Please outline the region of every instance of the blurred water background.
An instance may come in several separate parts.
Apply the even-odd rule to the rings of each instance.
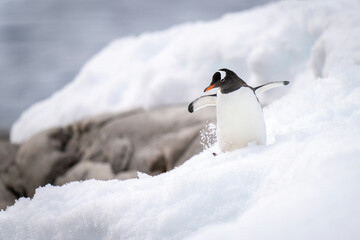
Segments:
[[[112,40],[122,36],[131,35],[137,35],[143,32],[165,29],[173,25],[191,21],[216,19],[229,12],[234,12],[246,9],[269,2],[269,0],[242,0],[238,1],[230,0],[217,1],[195,0],[170,1],[162,0],[123,0],[119,1],[111,0],[102,1],[98,0],[59,0],[55,1],[43,0],[0,0],[0,131],[6,132],[12,124],[25,109],[35,102],[47,97],[73,79],[85,62]],[[220,28],[214,34],[222,35]]]

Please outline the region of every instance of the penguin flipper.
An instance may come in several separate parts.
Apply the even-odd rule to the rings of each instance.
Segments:
[[[206,107],[215,106],[216,106],[216,99],[217,95],[215,94],[210,95],[202,96],[196,99],[190,103],[188,107],[188,111],[191,113]]]
[[[271,89],[273,88],[280,87],[284,86],[289,84],[289,81],[280,81],[276,82],[273,82],[267,83],[263,85],[256,87],[254,89],[255,94],[261,93]]]

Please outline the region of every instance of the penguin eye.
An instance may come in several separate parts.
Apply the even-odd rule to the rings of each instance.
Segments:
[[[225,78],[223,78],[221,79],[220,80],[221,83],[225,82]]]

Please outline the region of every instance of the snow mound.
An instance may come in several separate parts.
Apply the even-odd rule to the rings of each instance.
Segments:
[[[229,14],[217,20],[208,22],[199,22],[177,26],[165,31],[145,33],[137,37],[127,37],[114,41],[86,64],[74,80],[49,98],[35,104],[25,111],[13,125],[11,131],[11,141],[16,143],[23,142],[39,131],[58,126],[64,126],[80,119],[104,113],[126,110],[137,107],[150,107],[170,104],[187,103],[202,94],[202,89],[209,84],[212,75],[217,69],[225,67],[235,71],[250,84],[255,85],[271,81],[293,80],[296,75],[302,72],[311,58],[314,47],[320,48],[313,63],[316,73],[322,73],[331,56],[325,55],[332,47],[318,41],[323,32],[335,25],[333,18],[349,6],[334,2],[321,3],[295,2],[281,2],[241,13]],[[273,96],[269,95],[262,102],[269,102],[285,90],[273,90]]]
[[[342,2],[334,1],[282,2],[245,12],[227,16],[217,21],[177,27],[165,32],[144,35],[135,39],[127,39],[116,42],[91,61],[75,81],[51,99],[35,107],[47,109],[58,95],[75,93],[80,87],[89,86],[85,91],[93,102],[96,95],[101,106],[102,100],[100,93],[108,83],[113,82],[114,93],[121,90],[120,85],[125,85],[126,92],[117,96],[125,102],[119,102],[118,108],[129,107],[131,102],[126,103],[129,97],[141,104],[140,95],[151,104],[175,100],[163,89],[176,89],[176,101],[185,100],[192,97],[207,84],[207,68],[210,72],[224,61],[234,64],[231,68],[241,70],[250,81],[290,80],[291,84],[286,88],[287,94],[268,105],[264,110],[268,132],[268,146],[258,146],[250,144],[247,148],[213,157],[211,148],[206,150],[172,171],[155,177],[140,174],[140,179],[122,181],[96,181],[74,182],[61,187],[47,186],[37,189],[34,199],[22,198],[15,205],[0,213],[0,239],[280,239],[360,239],[360,185],[360,80],[360,28],[359,1]],[[118,64],[124,67],[125,61],[117,58],[120,48],[129,59],[126,70],[119,70]],[[132,69],[134,58],[138,58],[140,69]],[[159,49],[155,51],[152,45],[160,41]],[[124,76],[134,76],[132,84]],[[174,81],[178,76],[174,71],[181,75],[181,81]],[[128,50],[138,53],[126,55]],[[148,71],[148,78],[140,78]],[[81,102],[81,95],[75,100]]]

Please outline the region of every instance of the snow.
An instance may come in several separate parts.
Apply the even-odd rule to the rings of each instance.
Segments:
[[[208,85],[214,72],[221,68],[225,67],[233,70],[250,84],[255,86],[272,81],[292,80],[295,76],[303,71],[311,57],[313,47],[317,45],[321,48],[328,47],[319,41],[327,28],[336,25],[332,20],[351,4],[331,2],[322,3],[318,1],[311,4],[307,2],[282,2],[239,13],[228,14],[215,21],[189,23],[173,27],[165,31],[146,33],[136,37],[125,37],[113,42],[89,61],[74,80],[49,98],[35,104],[23,113],[11,128],[11,140],[16,143],[23,142],[39,131],[53,127],[66,125],[83,118],[105,113],[121,111],[139,107],[147,108],[162,105],[188,103],[200,95],[204,87]],[[320,72],[324,62],[322,58],[332,56],[324,56],[320,50],[313,64]],[[262,101],[267,102],[288,91],[286,90],[275,90]]]
[[[215,146],[193,157],[180,167],[155,177],[139,174],[140,179],[73,182],[61,187],[47,186],[37,189],[33,199],[22,198],[5,211],[0,212],[0,239],[360,239],[360,158],[360,41],[360,2],[355,1],[321,1],[281,2],[244,12],[228,15],[214,22],[187,24],[164,31],[116,41],[88,63],[74,82],[52,97],[27,111],[15,125],[12,134],[13,140],[22,141],[31,135],[30,128],[36,122],[24,124],[34,114],[47,114],[36,119],[49,118],[49,124],[65,124],[75,119],[73,112],[80,113],[76,117],[144,105],[153,106],[164,103],[191,102],[208,83],[215,68],[226,67],[234,70],[252,85],[274,80],[290,80],[290,85],[265,97],[269,104],[264,109],[268,143],[265,147],[252,143],[246,148],[212,157]],[[56,105],[62,98],[64,106]]]

